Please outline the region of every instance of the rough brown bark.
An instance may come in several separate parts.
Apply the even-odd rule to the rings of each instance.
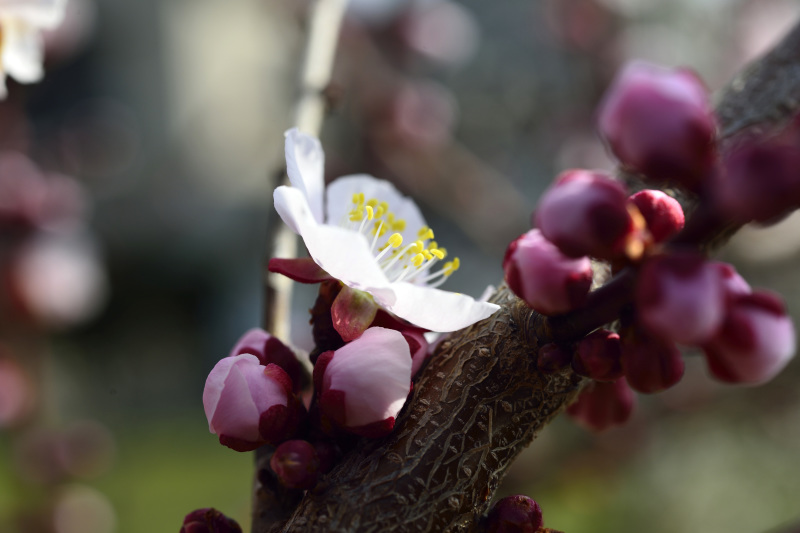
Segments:
[[[441,345],[424,370],[411,399],[398,419],[394,433],[382,440],[361,442],[315,489],[307,493],[286,524],[276,529],[287,532],[340,531],[475,531],[475,519],[486,510],[499,480],[519,452],[536,436],[537,432],[573,400],[583,381],[569,371],[554,375],[542,375],[536,371],[536,347],[554,338],[573,339],[616,317],[629,300],[633,280],[627,276],[593,294],[613,293],[581,311],[550,321],[531,311],[502,287],[494,299],[503,306],[496,315],[459,332]],[[769,131],[800,111],[800,26],[796,27],[772,52],[737,77],[723,93],[718,106],[722,137],[729,142],[741,133]]]

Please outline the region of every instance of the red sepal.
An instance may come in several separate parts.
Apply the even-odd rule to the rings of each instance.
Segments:
[[[265,444],[265,441],[261,441],[253,442],[224,435],[219,435],[219,443],[238,452],[246,452],[254,450]]]
[[[269,260],[268,269],[271,272],[283,275],[297,282],[311,284],[335,279],[314,262],[313,258],[299,258],[293,259],[273,258]]]

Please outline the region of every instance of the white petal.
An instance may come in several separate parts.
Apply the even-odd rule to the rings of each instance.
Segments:
[[[367,330],[357,339],[336,351],[325,371],[330,380],[330,388],[345,392],[345,407],[347,426],[356,427],[397,416],[406,399],[410,390],[412,361],[408,344],[401,333],[389,329],[375,327]]]
[[[302,191],[306,196],[313,215],[319,224],[323,222],[324,163],[324,152],[318,139],[303,133],[296,128],[292,128],[285,133],[285,153],[288,176],[292,186]]]
[[[283,221],[297,234],[302,234],[302,228],[314,227],[317,223],[312,213],[306,197],[300,190],[292,187],[282,186],[276,188],[273,194],[274,204],[276,210]]]
[[[449,332],[463,328],[490,316],[500,308],[496,305],[484,302],[479,302],[466,295],[419,286],[404,282],[391,284],[396,297],[396,304],[386,307],[389,311],[415,325],[432,331]]]
[[[327,186],[326,197],[327,219],[330,224],[338,225],[346,217],[352,207],[352,195],[358,193],[364,193],[366,201],[372,198],[388,203],[390,212],[394,213],[397,219],[405,219],[407,228],[402,232],[404,242],[409,243],[418,239],[418,231],[426,223],[414,201],[404,196],[388,181],[380,180],[365,174],[340,177]]]
[[[5,17],[2,21],[2,65],[6,72],[18,81],[24,83],[38,82],[43,76],[43,60],[44,48],[43,39],[38,29],[27,21],[17,17]]]
[[[0,0],[0,13],[4,16],[10,16],[22,18],[31,23],[41,28],[52,28],[58,25],[62,21],[66,4],[66,0]]]

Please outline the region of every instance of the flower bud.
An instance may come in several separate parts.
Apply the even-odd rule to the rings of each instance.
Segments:
[[[284,486],[295,489],[311,489],[316,485],[320,472],[320,461],[314,446],[305,440],[289,440],[279,445],[274,452],[270,460],[270,466]]]
[[[322,353],[315,364],[314,373],[314,382],[318,395],[321,412],[339,426],[353,433],[368,437],[378,437],[388,434],[394,426],[395,419],[410,393],[412,361],[409,344],[401,332],[385,328],[373,327],[366,330],[362,336],[339,349]]]
[[[242,530],[238,523],[213,508],[198,509],[186,515],[183,522],[180,533],[242,533]]]
[[[622,338],[622,350],[621,363],[627,381],[631,388],[638,392],[645,393],[656,393],[671,387],[678,383],[684,374],[684,362],[680,351],[674,342],[652,335],[640,328],[630,328]]]
[[[510,244],[505,254],[503,265],[506,281],[513,292],[527,303],[533,309],[545,315],[554,315],[567,312],[584,304],[592,282],[591,261],[586,257],[573,259],[563,255],[555,245],[543,237],[539,229],[533,229],[522,235]]]
[[[786,142],[781,139],[771,139],[766,141],[750,141],[738,147],[725,158],[722,171],[715,175],[715,187],[711,190],[723,213],[737,222],[745,223],[750,221],[767,222],[778,219],[788,211],[800,205],[800,147]]]
[[[539,371],[545,374],[553,373],[563,369],[570,365],[573,356],[572,352],[567,350],[560,346],[554,343],[548,343],[540,348],[537,357],[537,366]]]
[[[275,364],[282,368],[288,374],[292,381],[295,394],[301,388],[305,372],[293,351],[278,339],[260,328],[252,328],[241,337],[231,351],[229,356],[235,356],[243,354],[251,354],[257,357],[261,365]]]
[[[287,373],[275,364],[261,365],[257,357],[249,353],[225,358],[218,362],[207,378],[203,395],[203,401],[210,432],[218,435],[220,443],[237,451],[250,451],[266,443],[276,444],[292,436],[302,416],[302,406],[292,393],[292,382]]]
[[[614,154],[623,164],[654,179],[674,181],[692,190],[698,190],[701,181],[713,164],[715,123],[706,88],[693,72],[685,69],[667,69],[642,62],[632,62],[622,70],[608,91],[600,107],[598,125],[601,134]]]
[[[643,190],[633,195],[629,199],[638,209],[645,221],[648,230],[655,243],[663,242],[681,230],[686,222],[683,210],[679,202],[670,196],[661,191],[655,190]]]
[[[590,256],[605,259],[612,259],[624,253],[627,242],[635,230],[633,220],[627,208],[627,193],[623,185],[601,173],[584,170],[570,170],[561,174],[556,181],[544,194],[535,213],[535,223],[545,238],[552,242],[566,255],[572,257]]]
[[[681,344],[694,345],[700,344],[711,338],[721,324],[724,314],[724,292],[719,269],[699,255],[691,252],[677,252],[672,254],[652,257],[644,265],[640,273],[636,293],[637,316],[642,325],[655,334]]]
[[[778,297],[770,293],[758,291],[748,295],[739,296],[729,306],[725,320],[717,335],[703,346],[711,373],[718,379],[725,382],[757,385],[772,379],[786,366],[793,356],[796,348],[796,337],[791,319],[787,316],[784,305]]]
[[[621,425],[629,419],[636,401],[634,393],[627,384],[625,378],[621,378],[614,382],[593,382],[580,394],[576,402],[567,408],[567,414],[573,418],[578,424],[592,431],[598,432],[615,425]]]
[[[591,333],[578,342],[575,354],[572,361],[572,366],[576,373],[598,381],[614,381],[622,376],[622,367],[620,361],[621,353],[620,338],[617,333],[606,330],[598,330]]]
[[[542,510],[538,503],[529,497],[522,495],[516,495],[503,498],[496,502],[486,518],[486,533],[535,533],[543,524]]]
[[[721,277],[724,295],[727,303],[739,296],[753,293],[752,289],[745,279],[738,273],[732,265],[719,261],[713,261],[709,264],[718,270]]]

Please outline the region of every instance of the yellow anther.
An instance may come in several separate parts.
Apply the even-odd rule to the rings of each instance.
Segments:
[[[430,253],[438,259],[440,260],[444,259],[445,255],[440,249],[433,248],[429,250]]]
[[[388,212],[389,208],[389,206],[388,202],[384,201],[382,201],[377,205],[382,208],[384,212]]]
[[[428,249],[431,250],[438,248],[438,244],[436,241],[432,241],[428,243]]]
[[[393,222],[390,222],[391,226],[394,231],[399,231],[401,232],[405,230],[406,226],[406,222],[404,219],[400,219]]]
[[[425,248],[424,243],[420,240],[418,240],[414,242],[415,250],[417,253],[422,252]]]
[[[443,269],[444,271],[444,275],[447,276],[451,275],[453,272],[457,271],[460,267],[460,259],[457,257],[450,262],[446,263]]]
[[[426,237],[424,237],[430,229],[428,226],[422,226],[418,231],[418,236],[420,239],[424,239]]]
[[[353,222],[361,221],[363,219],[364,215],[364,210],[361,208],[357,208],[359,209],[354,209],[350,211],[349,216],[349,220]]]
[[[364,202],[364,194],[362,193],[354,193],[352,199],[353,204],[358,205],[356,206],[363,204]]]
[[[377,207],[379,202],[378,201],[377,199],[373,198],[366,202],[366,205],[373,208]]]
[[[438,248],[437,246],[437,248],[445,257],[447,256],[447,252],[446,248]]]
[[[403,239],[402,235],[398,233],[394,233],[389,237],[387,241],[387,245],[391,245],[392,247],[397,248],[402,245]]]
[[[368,220],[373,220],[374,218],[374,210],[372,206],[368,205],[365,207],[366,211]]]
[[[385,211],[384,207],[381,205],[379,205],[375,211],[375,218],[380,218],[384,215]]]
[[[371,232],[373,236],[374,235],[382,236],[386,233],[388,229],[386,226],[386,224],[379,220],[374,222],[373,228]]]
[[[421,253],[427,261],[433,259],[433,256],[431,252],[427,250],[423,250]]]
[[[418,253],[412,258],[412,262],[415,267],[420,267],[424,261],[425,259],[422,253]]]
[[[434,235],[433,230],[429,228],[424,232],[420,232],[419,236],[421,240],[424,240],[433,239]]]

